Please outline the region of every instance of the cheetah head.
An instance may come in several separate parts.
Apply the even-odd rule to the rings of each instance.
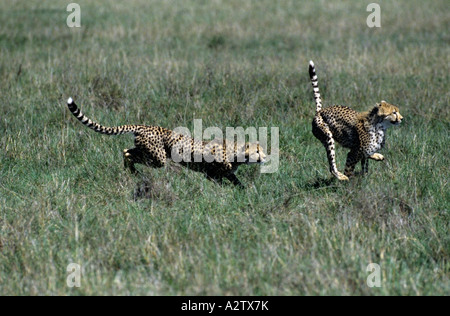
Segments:
[[[382,102],[377,104],[378,111],[378,115],[383,119],[383,122],[386,127],[389,127],[394,125],[398,125],[402,122],[403,118],[403,117],[400,113],[398,107],[395,106],[386,102],[387,101],[380,101]]]
[[[264,164],[266,161],[266,154],[265,154],[263,149],[258,142],[254,143],[248,143],[244,144],[241,150],[244,160],[246,164]]]

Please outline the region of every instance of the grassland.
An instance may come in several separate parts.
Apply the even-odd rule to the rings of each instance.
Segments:
[[[0,295],[109,295],[450,295],[449,186],[449,92],[450,20],[447,1],[380,1],[382,28],[368,28],[365,1],[240,1],[135,0],[123,2],[80,0],[82,28],[67,28],[66,1],[2,1],[0,5]],[[122,168],[122,149],[133,146],[130,137],[107,137],[88,130],[71,116],[64,103],[69,96],[74,97],[87,115],[106,125],[140,123],[192,128],[194,119],[202,119],[204,126],[280,127],[280,170],[273,174],[260,174],[258,166],[242,167],[238,174],[247,187],[242,191],[228,185],[221,187],[193,172],[172,167],[160,170],[141,168],[142,175],[132,176]],[[406,123],[388,132],[385,163],[371,163],[369,174],[342,184],[330,178],[324,149],[311,133],[310,124],[315,109],[307,71],[309,58],[315,60],[325,104],[345,104],[362,111],[384,99],[399,106]],[[66,266],[78,262],[82,267],[81,288],[68,288]],[[367,264],[376,263],[381,266],[382,288],[367,287]],[[343,169],[346,151],[338,148],[339,169]]]

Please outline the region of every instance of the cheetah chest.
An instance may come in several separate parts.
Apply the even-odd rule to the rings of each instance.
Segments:
[[[368,129],[369,139],[368,148],[366,148],[366,152],[369,156],[372,155],[378,151],[383,147],[385,140],[386,126],[385,128],[384,124],[380,123]]]

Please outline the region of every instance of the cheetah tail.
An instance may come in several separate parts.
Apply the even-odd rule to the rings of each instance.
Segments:
[[[129,133],[136,133],[136,126],[128,125],[121,126],[117,127],[106,127],[94,122],[87,117],[83,114],[75,103],[71,97],[67,101],[67,105],[69,109],[76,118],[82,123],[95,131],[103,134],[112,135],[119,135]]]
[[[322,102],[319,90],[318,83],[318,78],[316,74],[315,67],[313,62],[312,59],[309,63],[309,73],[312,85],[313,86],[314,96],[316,104],[316,112],[319,112],[322,108]]]

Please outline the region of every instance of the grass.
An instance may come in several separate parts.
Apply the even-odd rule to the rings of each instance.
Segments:
[[[119,3],[80,0],[82,27],[76,30],[66,27],[66,2],[15,1],[13,5],[0,2],[0,148],[0,295],[372,295],[450,295],[449,180],[449,19],[446,0],[381,2],[382,28],[372,30],[366,26],[366,4],[359,1],[226,1],[136,0]],[[106,126],[140,122],[172,128],[179,126],[193,127],[193,119],[203,119],[203,126],[280,127],[280,170],[273,174],[260,174],[258,166],[242,167],[237,174],[248,188],[221,187],[188,170],[171,167],[159,171],[141,167],[142,174],[136,177],[123,170],[121,150],[133,146],[130,137],[106,137],[85,128],[69,114],[64,101],[72,95],[87,115]],[[389,131],[384,163],[371,162],[368,176],[341,183],[330,178],[324,149],[311,132],[314,103],[307,71],[309,58],[315,60],[325,105],[346,104],[362,112],[383,99],[399,106],[406,124]],[[381,268],[382,288],[369,288],[366,284],[368,263],[378,263]],[[68,264],[79,263],[82,267],[81,288],[69,288],[66,284]],[[343,170],[346,151],[338,147],[338,167]]]

